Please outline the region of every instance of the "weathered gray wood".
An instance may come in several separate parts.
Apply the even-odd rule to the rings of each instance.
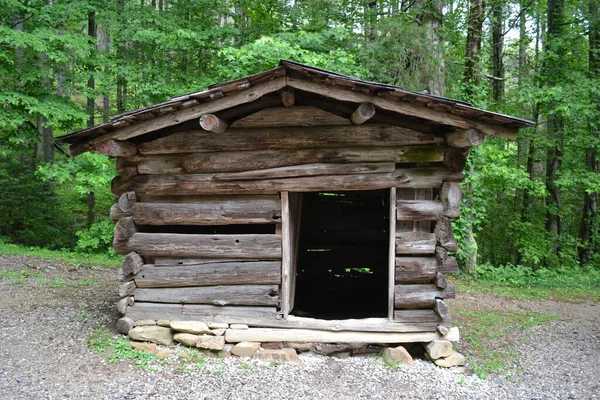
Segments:
[[[433,257],[395,257],[395,283],[400,283],[417,279],[432,279],[436,277],[438,266],[438,261]]]
[[[415,193],[415,200],[427,200],[429,201],[434,200],[433,193],[433,188],[422,188],[420,189],[414,189]],[[416,231],[431,232],[432,220],[421,220],[419,221],[414,221],[413,228]]]
[[[224,133],[217,135],[200,130],[180,132],[138,145],[139,153],[144,154],[186,153],[197,152],[251,150],[329,147],[356,147],[365,146],[380,147],[441,144],[444,140],[434,135],[427,134],[396,126],[383,124],[368,124],[362,125],[313,127],[289,127],[285,129],[277,128],[231,129]]]
[[[199,122],[200,126],[205,130],[215,133],[224,133],[228,129],[229,125],[226,121],[213,114],[205,114],[200,117]]]
[[[126,335],[133,328],[134,324],[134,320],[128,317],[123,317],[116,321],[115,326],[118,332]]]
[[[229,258],[231,259],[223,258],[211,258],[207,257],[199,258],[193,258],[185,257],[181,258],[165,257],[155,257],[154,262],[155,267],[166,267],[189,266],[211,264],[218,264],[230,262],[243,262],[246,260],[239,259]]]
[[[125,257],[122,262],[121,267],[122,270],[125,275],[134,275],[138,273],[141,269],[144,264],[144,261],[140,255],[135,252],[129,252]]]
[[[215,172],[236,172],[314,163],[346,163],[379,162],[409,163],[416,162],[439,162],[444,159],[447,148],[440,146],[409,146],[407,147],[372,147],[289,149],[224,152],[150,155],[142,155],[131,158],[130,162],[137,162],[137,170],[142,174],[210,173]]]
[[[243,202],[262,203],[273,204],[273,202],[279,202],[279,194],[273,194],[271,195],[196,195],[174,196],[164,195],[160,196],[148,195],[144,195],[140,196],[140,202],[145,203],[172,203],[182,204],[221,203],[239,203]]]
[[[436,299],[436,300],[433,311],[435,312],[435,314],[444,320],[446,320],[450,319],[450,312],[449,308],[446,303],[442,300],[440,299]]]
[[[449,217],[442,216],[436,223],[434,231],[438,245],[444,248],[448,251],[454,252],[457,251],[458,246],[455,238],[452,233],[452,228],[451,223]]]
[[[125,274],[121,268],[120,267],[117,274],[117,278],[119,282],[129,282],[134,280],[135,276],[136,275],[130,274]]]
[[[135,251],[142,255],[159,256],[205,257],[226,258],[269,259],[281,258],[281,238],[273,234],[250,234],[228,235],[193,234],[147,233],[134,233],[128,241],[126,247],[130,251]]]
[[[396,254],[434,254],[436,242],[434,233],[421,232],[415,231],[417,232],[396,232]]]
[[[134,298],[130,296],[121,299],[115,303],[115,309],[118,313],[120,315],[125,315],[127,308],[134,305]]]
[[[163,203],[137,203],[131,212],[136,223],[140,225],[218,225],[241,224],[264,224],[281,222],[281,206],[279,201],[257,201],[232,199],[228,201],[204,201],[196,203],[175,204]]]
[[[283,191],[300,192],[304,191],[341,190],[373,190],[394,187],[421,188],[440,187],[444,180],[459,179],[461,176],[440,168],[408,168],[406,169],[397,169],[395,173],[373,174],[339,175],[331,175],[248,181],[237,181],[215,180],[213,174],[161,175],[141,175],[134,177],[131,181],[121,182],[115,179],[110,187],[114,194],[118,195],[128,190],[134,190],[139,196],[148,195],[156,196],[169,195],[237,194],[273,194]]]
[[[131,191],[132,192],[126,192],[122,194],[119,198],[118,203],[118,205],[121,211],[125,213],[129,213],[132,211],[133,207],[138,200],[136,193]]]
[[[136,144],[130,142],[108,139],[95,143],[95,149],[100,153],[110,157],[131,157],[137,153],[137,148]]]
[[[165,267],[158,267],[145,264],[135,278],[137,286],[141,288],[150,288],[173,287],[230,285],[247,285],[251,284],[268,285],[281,284],[281,262],[275,261],[259,261],[255,262],[243,261],[234,261],[220,262],[216,259],[211,263],[192,265]]]
[[[168,303],[195,304],[211,304],[219,306],[235,305],[248,306],[276,306],[279,298],[278,285],[239,285],[237,286],[214,286],[192,287],[170,288],[139,288],[134,291],[134,296],[137,301],[145,302]]]
[[[389,215],[388,248],[388,320],[391,321],[394,317],[394,290],[396,272],[395,251],[396,221],[397,190],[394,186],[393,188],[390,188],[389,202],[390,206]]]
[[[469,152],[469,148],[465,149],[453,149],[446,152],[444,158],[443,164],[452,171],[459,172],[463,171],[466,165],[467,157]]]
[[[448,283],[445,277],[441,272],[437,272],[434,282],[435,286],[441,289],[445,289],[446,288]]]
[[[334,189],[339,190],[372,190],[392,187],[397,185],[408,184],[410,178],[403,173],[393,172],[395,173],[350,175],[330,175],[310,177],[300,177],[279,179],[251,180],[240,181],[214,180],[214,175],[209,174],[171,175],[141,175],[128,182],[116,182],[111,188],[114,194],[119,194],[126,190],[134,190],[141,195],[191,195],[214,194],[273,194],[283,191],[317,191]],[[439,180],[441,185],[442,176],[438,176]]]
[[[403,315],[398,322],[390,322],[385,318],[350,319],[342,320],[327,320],[299,317],[291,315],[286,319],[277,318],[277,308],[263,307],[227,306],[202,305],[155,303],[144,303],[137,301],[135,305],[127,310],[127,316],[135,320],[150,319],[193,320],[202,321],[208,323],[215,322],[238,323],[252,326],[282,328],[303,328],[324,330],[333,332],[348,331],[381,332],[435,332],[438,319],[430,318],[421,322],[422,310],[410,310],[402,311]],[[419,313],[411,317],[410,313]],[[432,310],[424,310],[432,313]]]
[[[426,107],[408,102],[400,101],[389,99],[384,96],[378,97],[363,93],[359,91],[345,89],[338,86],[325,85],[287,76],[286,80],[287,85],[299,90],[307,91],[327,97],[342,101],[355,102],[353,103],[371,102],[377,107],[381,109],[436,122],[440,124],[453,126],[464,129],[475,128],[486,134],[515,140],[519,129],[506,126],[494,125],[481,121],[470,120],[462,116],[444,111]]]
[[[347,119],[313,106],[295,106],[290,108],[278,107],[267,108],[242,118],[231,124],[231,128],[249,128],[297,126],[321,126],[350,125],[350,121]]]
[[[105,135],[95,140],[97,142],[110,138],[114,139],[123,140],[135,137],[192,119],[197,118],[204,114],[211,113],[255,101],[267,94],[281,89],[286,86],[285,78],[279,77],[242,91],[211,101],[199,104],[195,106],[174,111],[171,113],[152,119],[127,126]]]
[[[273,320],[277,320],[277,309],[274,307],[260,307],[238,306],[225,306],[203,305],[195,305],[187,304],[182,307],[181,313],[183,320],[196,320],[203,321],[207,323],[214,322],[225,322],[231,324],[235,323],[251,325],[255,324],[260,324],[264,321]]]
[[[444,289],[440,289],[433,284],[424,284],[396,285],[395,290],[395,308],[418,308],[433,307],[436,303],[436,299],[455,298],[455,286],[449,282]]]
[[[228,329],[225,334],[226,341],[230,343],[235,343],[244,341],[259,342],[271,342],[275,341],[298,342],[325,343],[404,343],[427,342],[443,338],[438,332],[405,332],[401,333],[379,332],[358,332],[348,331],[334,332],[322,330],[296,329],[251,328],[246,330],[238,330]],[[450,332],[444,338],[451,341],[458,341],[459,337],[458,328],[452,328]]]
[[[441,189],[440,196],[443,204],[444,210],[444,215],[453,218],[460,218],[460,204],[462,200],[462,193],[460,188],[458,184],[453,182],[444,182]]]
[[[358,125],[362,124],[372,118],[375,114],[376,110],[373,104],[369,102],[365,102],[360,105],[351,115],[350,119],[353,124]]]
[[[451,325],[451,319],[449,314],[444,318],[440,317],[434,310],[395,310],[394,315],[394,320],[398,322],[421,324],[428,323],[436,327],[431,330],[436,330],[438,324],[447,325]]]
[[[289,87],[284,87],[280,92],[283,106],[287,108],[291,107],[294,105],[295,101],[294,89]]]
[[[423,220],[433,221],[438,219],[443,210],[442,202],[438,200],[397,200],[397,219],[400,220],[425,221]]]
[[[115,226],[114,232],[113,247],[117,254],[126,254],[130,251],[127,249],[127,242],[131,236],[133,236],[137,230],[134,222],[132,217],[125,217],[120,219]]]
[[[110,210],[110,214],[109,214],[112,221],[116,223],[117,222],[122,218],[127,217],[131,217],[131,213],[122,212],[117,203],[116,203],[112,205]]]
[[[119,298],[127,297],[132,295],[137,286],[136,285],[134,281],[129,281],[117,287],[117,288],[116,292]]]
[[[482,144],[485,138],[485,134],[475,129],[467,129],[465,130],[461,130],[449,133],[446,137],[446,141],[449,146],[461,148],[470,147]]]
[[[286,191],[281,193],[282,221],[282,274],[281,311],[286,319],[293,306],[295,294],[295,280],[299,238],[302,200],[300,193],[290,193]]]
[[[323,175],[341,175],[360,174],[383,173],[391,173],[395,171],[395,163],[389,162],[387,163],[320,163],[297,165],[285,167],[263,169],[217,175],[215,175],[215,179],[220,180],[245,180],[268,179],[275,179],[291,177],[316,176]]]
[[[439,264],[438,269],[441,272],[445,274],[458,273],[459,269],[458,263],[454,257],[448,255],[448,250],[441,246],[436,246],[435,251],[435,255],[437,259]]]

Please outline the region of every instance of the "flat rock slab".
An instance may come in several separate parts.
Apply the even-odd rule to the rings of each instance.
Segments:
[[[171,329],[180,332],[194,334],[213,334],[209,328],[206,323],[198,321],[171,321],[170,324]]]
[[[175,341],[187,346],[194,347],[195,347],[198,339],[199,335],[196,335],[188,333],[177,333],[172,337]]]
[[[140,342],[130,341],[131,346],[133,349],[151,353],[155,353],[157,349],[157,348],[156,344],[152,343]]]
[[[232,324],[228,327],[231,329],[238,330],[245,330],[249,329],[249,326],[245,324]]]
[[[135,341],[150,342],[154,343],[168,346],[173,344],[173,336],[172,331],[170,328],[158,326],[143,326],[135,327],[129,331],[128,335],[130,339]]]
[[[231,349],[231,353],[237,356],[242,357],[249,357],[253,356],[260,347],[260,343],[256,342],[239,342]]]
[[[457,366],[465,366],[466,362],[465,356],[455,351],[453,351],[451,355],[447,357],[434,360],[435,364],[441,367],[449,368]]]
[[[291,348],[285,348],[283,349],[269,349],[256,353],[255,357],[262,361],[270,363],[285,364],[300,366],[301,365],[301,361],[297,354],[295,350]]]
[[[173,349],[165,348],[160,348],[155,354],[155,355],[159,360],[163,360],[172,356],[176,354],[176,353]]]
[[[138,320],[134,322],[134,327],[141,326],[150,326],[157,325],[156,321],[154,320]]]
[[[211,322],[213,323],[209,323],[208,326],[211,329],[227,329],[229,328],[229,324],[228,323],[216,322]]]
[[[386,348],[383,350],[382,357],[385,362],[393,362],[401,364],[413,364],[414,360],[407,350],[403,346],[399,346],[394,348]]]
[[[223,336],[202,335],[197,338],[196,347],[203,349],[212,350],[218,350],[220,351],[224,349],[225,343],[225,337]]]
[[[434,360],[441,358],[449,357],[453,351],[453,347],[451,342],[446,340],[435,340],[428,343],[425,347],[427,352],[433,361]]]

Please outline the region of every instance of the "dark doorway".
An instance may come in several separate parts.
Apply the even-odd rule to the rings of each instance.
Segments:
[[[303,194],[298,257],[296,271],[295,305],[292,311],[293,315],[324,319],[336,319],[378,317],[387,317],[388,297],[389,195],[389,190],[370,191],[320,192]]]

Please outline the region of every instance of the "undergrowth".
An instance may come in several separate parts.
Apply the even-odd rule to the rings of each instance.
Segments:
[[[589,300],[600,303],[600,270],[590,267],[581,268],[539,269],[535,271],[528,267],[508,265],[502,266],[493,266],[489,264],[484,264],[477,267],[477,278],[466,275],[461,275],[456,280],[458,292],[469,293],[483,293],[521,300],[526,299],[532,299],[539,300],[544,299],[575,302],[583,300]]]
[[[89,335],[88,345],[93,352],[100,354],[108,354],[108,361],[111,363],[116,363],[120,360],[129,360],[133,362],[135,366],[141,369],[150,369],[150,363],[159,360],[151,353],[139,350],[133,349],[128,339],[122,336],[113,338],[110,333],[100,328]]]
[[[5,243],[0,240],[0,254],[26,256],[34,256],[46,259],[57,259],[78,266],[102,265],[106,266],[115,267],[121,266],[122,256],[111,254],[93,254],[72,252],[66,251],[50,250],[37,247],[31,247]]]

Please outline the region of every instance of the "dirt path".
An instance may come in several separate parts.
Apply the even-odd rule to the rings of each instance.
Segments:
[[[76,268],[67,264],[30,257],[0,256],[0,399],[78,398],[123,399],[311,399],[315,398],[330,399],[476,399],[522,398],[535,399],[600,399],[600,315],[598,306],[590,303],[573,304],[548,301],[516,301],[487,296],[461,296],[453,302],[453,306],[477,310],[496,309],[559,314],[559,319],[510,336],[517,343],[518,361],[508,376],[490,376],[484,380],[471,376],[457,376],[428,362],[418,362],[412,367],[393,370],[372,359],[330,359],[322,357],[303,357],[303,367],[269,366],[252,361],[207,359],[203,370],[187,370],[171,365],[157,365],[155,371],[141,370],[124,361],[111,365],[103,356],[92,353],[86,345],[91,332],[109,325],[108,308],[114,302],[115,270],[104,268]]]

